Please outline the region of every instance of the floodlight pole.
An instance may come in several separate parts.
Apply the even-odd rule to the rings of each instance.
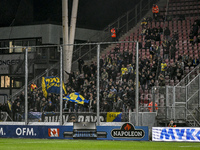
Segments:
[[[99,60],[100,54],[100,44],[98,44],[97,47],[97,125],[99,126],[100,125],[100,121],[99,108],[100,107],[99,102],[99,83],[100,69],[100,58]]]
[[[62,46],[60,46],[60,117],[59,122],[60,120],[60,124],[61,126],[63,124],[62,119],[62,113],[63,99],[63,95],[62,82],[62,78],[63,76],[62,75],[63,71],[62,66],[63,68],[62,63],[63,59],[61,58],[63,57],[62,53],[63,51],[62,50]]]
[[[68,47],[68,51],[67,56],[68,58],[65,65],[67,65],[67,69],[66,71],[70,73],[71,72],[72,60],[73,54],[74,42],[75,38],[76,24],[77,17],[78,5],[79,0],[73,0],[73,4],[72,8],[71,19],[69,31],[69,37],[68,42],[70,45]]]
[[[138,57],[139,59],[138,53],[139,45],[137,41],[136,46],[136,92],[135,99],[136,113],[136,126],[139,126],[139,114],[138,110],[139,112],[138,106],[139,108],[139,103],[138,105],[139,101],[139,95],[138,97],[139,93],[139,62]]]
[[[68,46],[67,46],[69,38],[69,34],[68,31],[69,33],[68,29],[69,31],[68,26],[68,0],[62,0],[62,19],[63,35],[63,56],[64,66],[64,70],[68,71],[67,65],[68,53]],[[64,82],[68,81],[67,80],[67,74],[65,74],[64,78]]]
[[[25,125],[28,125],[28,91],[27,93],[28,89],[28,49],[26,46],[25,51]]]

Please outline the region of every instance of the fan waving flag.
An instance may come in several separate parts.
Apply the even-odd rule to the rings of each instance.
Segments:
[[[85,103],[89,103],[89,100],[86,100],[83,96],[76,92],[72,93],[69,95],[63,98],[63,100],[65,100],[77,103],[78,104],[82,104],[83,105]]]
[[[42,80],[42,88],[44,96],[47,97],[47,94],[50,93],[60,94],[60,78],[56,77],[43,77]],[[64,84],[65,83],[62,83],[62,87],[64,95],[65,94],[67,94]]]

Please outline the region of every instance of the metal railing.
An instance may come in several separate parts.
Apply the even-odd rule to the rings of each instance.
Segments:
[[[137,24],[151,7],[154,2],[153,0],[141,0],[133,9],[129,11],[125,14],[118,18],[117,20],[110,24],[104,29],[103,30],[103,34],[101,31],[101,35],[93,35],[89,40],[93,38],[95,36],[101,37],[102,38],[98,40],[104,42],[109,41],[111,40],[110,33],[110,29],[114,27],[118,29],[119,33],[118,31],[119,37],[127,32]],[[78,46],[80,47],[73,51],[73,59],[72,68],[76,68],[73,66],[75,66],[78,60],[79,56],[83,59],[86,60],[91,59],[92,56],[90,55],[96,55],[96,52],[97,46],[89,46],[86,44],[87,45]],[[29,82],[28,87],[33,82],[37,82],[40,78],[46,74],[51,70],[59,65],[59,63],[57,63],[45,70],[46,71],[37,76]],[[23,87],[13,94],[12,93],[11,99],[17,95],[24,90],[25,87],[23,85]],[[106,33],[109,35],[105,37],[104,33]]]
[[[199,126],[200,122],[199,123],[200,110],[199,112],[200,104],[200,74],[190,80],[190,82],[181,86],[174,86],[156,87],[152,87],[157,90],[152,90],[152,95],[155,95],[153,96],[152,97],[152,101],[157,103],[158,105],[158,113],[157,117],[161,119],[165,119],[168,120],[172,119],[177,120],[184,120],[187,122],[189,122]],[[191,73],[196,72],[194,69]]]
[[[110,36],[110,32],[111,28],[115,27],[116,28],[118,32],[117,33],[118,37],[120,37],[126,33],[134,27],[142,18],[149,10],[152,6],[155,1],[151,0],[142,0],[137,4],[136,4],[134,8],[123,15],[116,20],[112,23],[107,26],[107,27],[102,30],[104,31],[98,34],[99,35],[94,35],[89,39],[88,40],[89,42],[92,38],[97,37],[99,37],[99,42],[107,42],[112,40]],[[79,56],[83,58],[81,59],[88,60],[88,58],[92,58],[92,54],[95,53],[94,48],[96,51],[96,47],[89,47],[85,45],[81,46],[75,50],[74,49],[73,58],[76,59],[77,59]],[[83,55],[84,53],[84,57]]]
[[[191,80],[195,78],[200,72],[199,73],[200,69],[200,64],[197,66],[186,75],[176,86],[186,86],[190,81],[191,83]]]
[[[37,83],[38,83],[39,78],[41,81],[41,78],[47,75],[48,73],[49,72],[53,69],[59,66],[59,63],[56,63],[49,68],[44,71],[44,72],[37,76],[33,79],[28,82],[28,86],[30,86],[32,82]],[[21,92],[25,90],[25,86],[24,86],[22,87],[18,90],[18,91],[11,95],[10,99],[13,100],[15,96],[19,95]]]
[[[186,107],[186,110],[190,116],[190,119],[186,119],[187,123],[189,123],[191,127],[192,126],[196,126],[200,127],[200,122],[198,121],[199,119],[199,113],[200,115],[199,111],[197,111],[198,113],[198,118],[192,113],[194,112],[190,112]]]

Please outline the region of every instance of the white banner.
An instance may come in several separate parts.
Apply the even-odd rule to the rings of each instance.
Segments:
[[[153,127],[152,130],[152,141],[178,141],[195,142],[200,142],[200,128],[184,127]]]

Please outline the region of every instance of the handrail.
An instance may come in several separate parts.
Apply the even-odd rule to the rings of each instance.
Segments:
[[[200,113],[200,110],[196,108],[194,109],[198,111],[198,113]]]
[[[121,20],[122,19],[132,12],[134,12],[136,8],[137,6],[138,8],[139,3],[141,6],[143,1],[144,2],[145,0],[141,0],[134,8],[128,11],[124,14],[111,23],[105,28],[102,30],[104,32],[100,35],[103,35],[103,33],[111,31],[108,29],[115,24],[120,22]],[[138,17],[138,15],[139,17],[141,12],[145,10],[144,8],[149,5],[150,5],[152,0],[146,0],[147,1],[148,1],[146,5],[140,10],[140,13],[138,13],[138,14],[131,18],[127,20],[126,21],[125,23],[120,26],[118,26],[119,31],[121,29],[129,23],[129,22],[135,20],[133,19],[137,19],[137,23],[139,21]],[[75,53],[81,50],[85,45],[81,46],[75,50],[74,49],[74,53]],[[108,37],[105,39],[104,37],[103,41],[106,41],[111,38],[109,37]],[[89,39],[89,40],[96,36],[96,34],[94,35],[92,35]],[[126,33],[128,31],[127,29]],[[81,57],[82,59],[82,56]]]
[[[185,101],[188,102],[200,91],[198,89],[190,98]]]
[[[194,81],[199,75],[199,74],[191,80],[190,83]],[[189,82],[187,85],[184,86],[188,87],[189,86]]]
[[[198,125],[199,126],[200,126],[200,122],[194,117],[190,111],[186,108],[186,109],[189,113],[190,115]],[[187,122],[187,117],[186,120]]]
[[[111,31],[108,29],[115,24],[119,22],[121,22],[119,21],[128,15],[126,14],[129,14],[134,11],[135,11],[135,8],[138,7],[139,3],[141,6],[143,1],[144,2],[145,0],[141,0],[134,8],[128,11],[124,14],[111,23],[105,28],[102,31],[104,32],[100,35],[103,35],[103,33]],[[47,69],[43,73],[39,75],[35,78],[30,81],[29,82],[28,86],[30,86],[31,83],[34,82],[40,78],[44,75],[50,70],[54,68],[55,66],[59,64],[59,62],[55,64],[54,65]],[[142,8],[138,14],[128,20],[119,27],[118,26],[119,31],[121,29],[129,23],[129,21],[134,21],[132,20],[137,19],[137,23],[139,21],[138,17],[142,12],[144,9]],[[90,49],[85,53],[80,57],[82,58],[95,49],[96,49],[96,46],[95,46],[91,49]],[[12,98],[24,90],[24,86],[14,94],[12,94],[11,98]],[[75,50],[74,49],[74,53],[76,53],[80,50],[85,46],[87,45],[83,45],[81,46]],[[146,0],[146,1],[150,2],[148,3],[143,7],[145,7],[151,4],[152,0]],[[104,37],[103,41],[107,41],[111,38],[109,36],[105,38]],[[73,61],[72,64],[77,63],[78,59],[77,59]],[[89,39],[89,40],[93,38],[93,37],[97,35],[92,35]],[[127,31],[126,32],[129,30],[127,29],[126,29]]]
[[[23,63],[24,63],[25,60],[23,60],[23,61],[19,63],[15,70],[14,69],[13,74],[15,74]],[[21,58],[19,55],[19,60]]]
[[[176,86],[181,86],[181,83],[185,83],[185,80],[193,73],[195,73],[193,72],[200,68],[200,64],[197,66],[183,78]],[[187,85],[189,83],[188,81]],[[190,80],[190,82],[191,82],[191,81]]]
[[[195,121],[200,127],[200,123],[188,109],[184,106],[176,107],[178,106],[158,106],[158,108],[166,108],[167,109],[172,108],[170,109],[179,108],[185,108],[186,112],[187,110],[189,114],[193,119],[193,121]],[[197,108],[194,108],[199,111],[197,112],[200,112]],[[188,121],[187,118],[186,119],[185,117],[186,121]],[[170,119],[174,119],[172,118],[167,118]],[[147,105],[147,107],[148,107],[148,106]],[[144,108],[145,108],[145,107],[144,106]]]
[[[36,81],[43,76],[50,70],[57,66],[59,63],[55,63],[54,65],[44,71],[44,72],[37,76],[33,79],[30,81],[29,80],[28,86],[32,85],[31,84],[31,83]],[[17,95],[25,89],[25,86],[21,87],[18,91],[13,94],[12,93],[11,100]]]

